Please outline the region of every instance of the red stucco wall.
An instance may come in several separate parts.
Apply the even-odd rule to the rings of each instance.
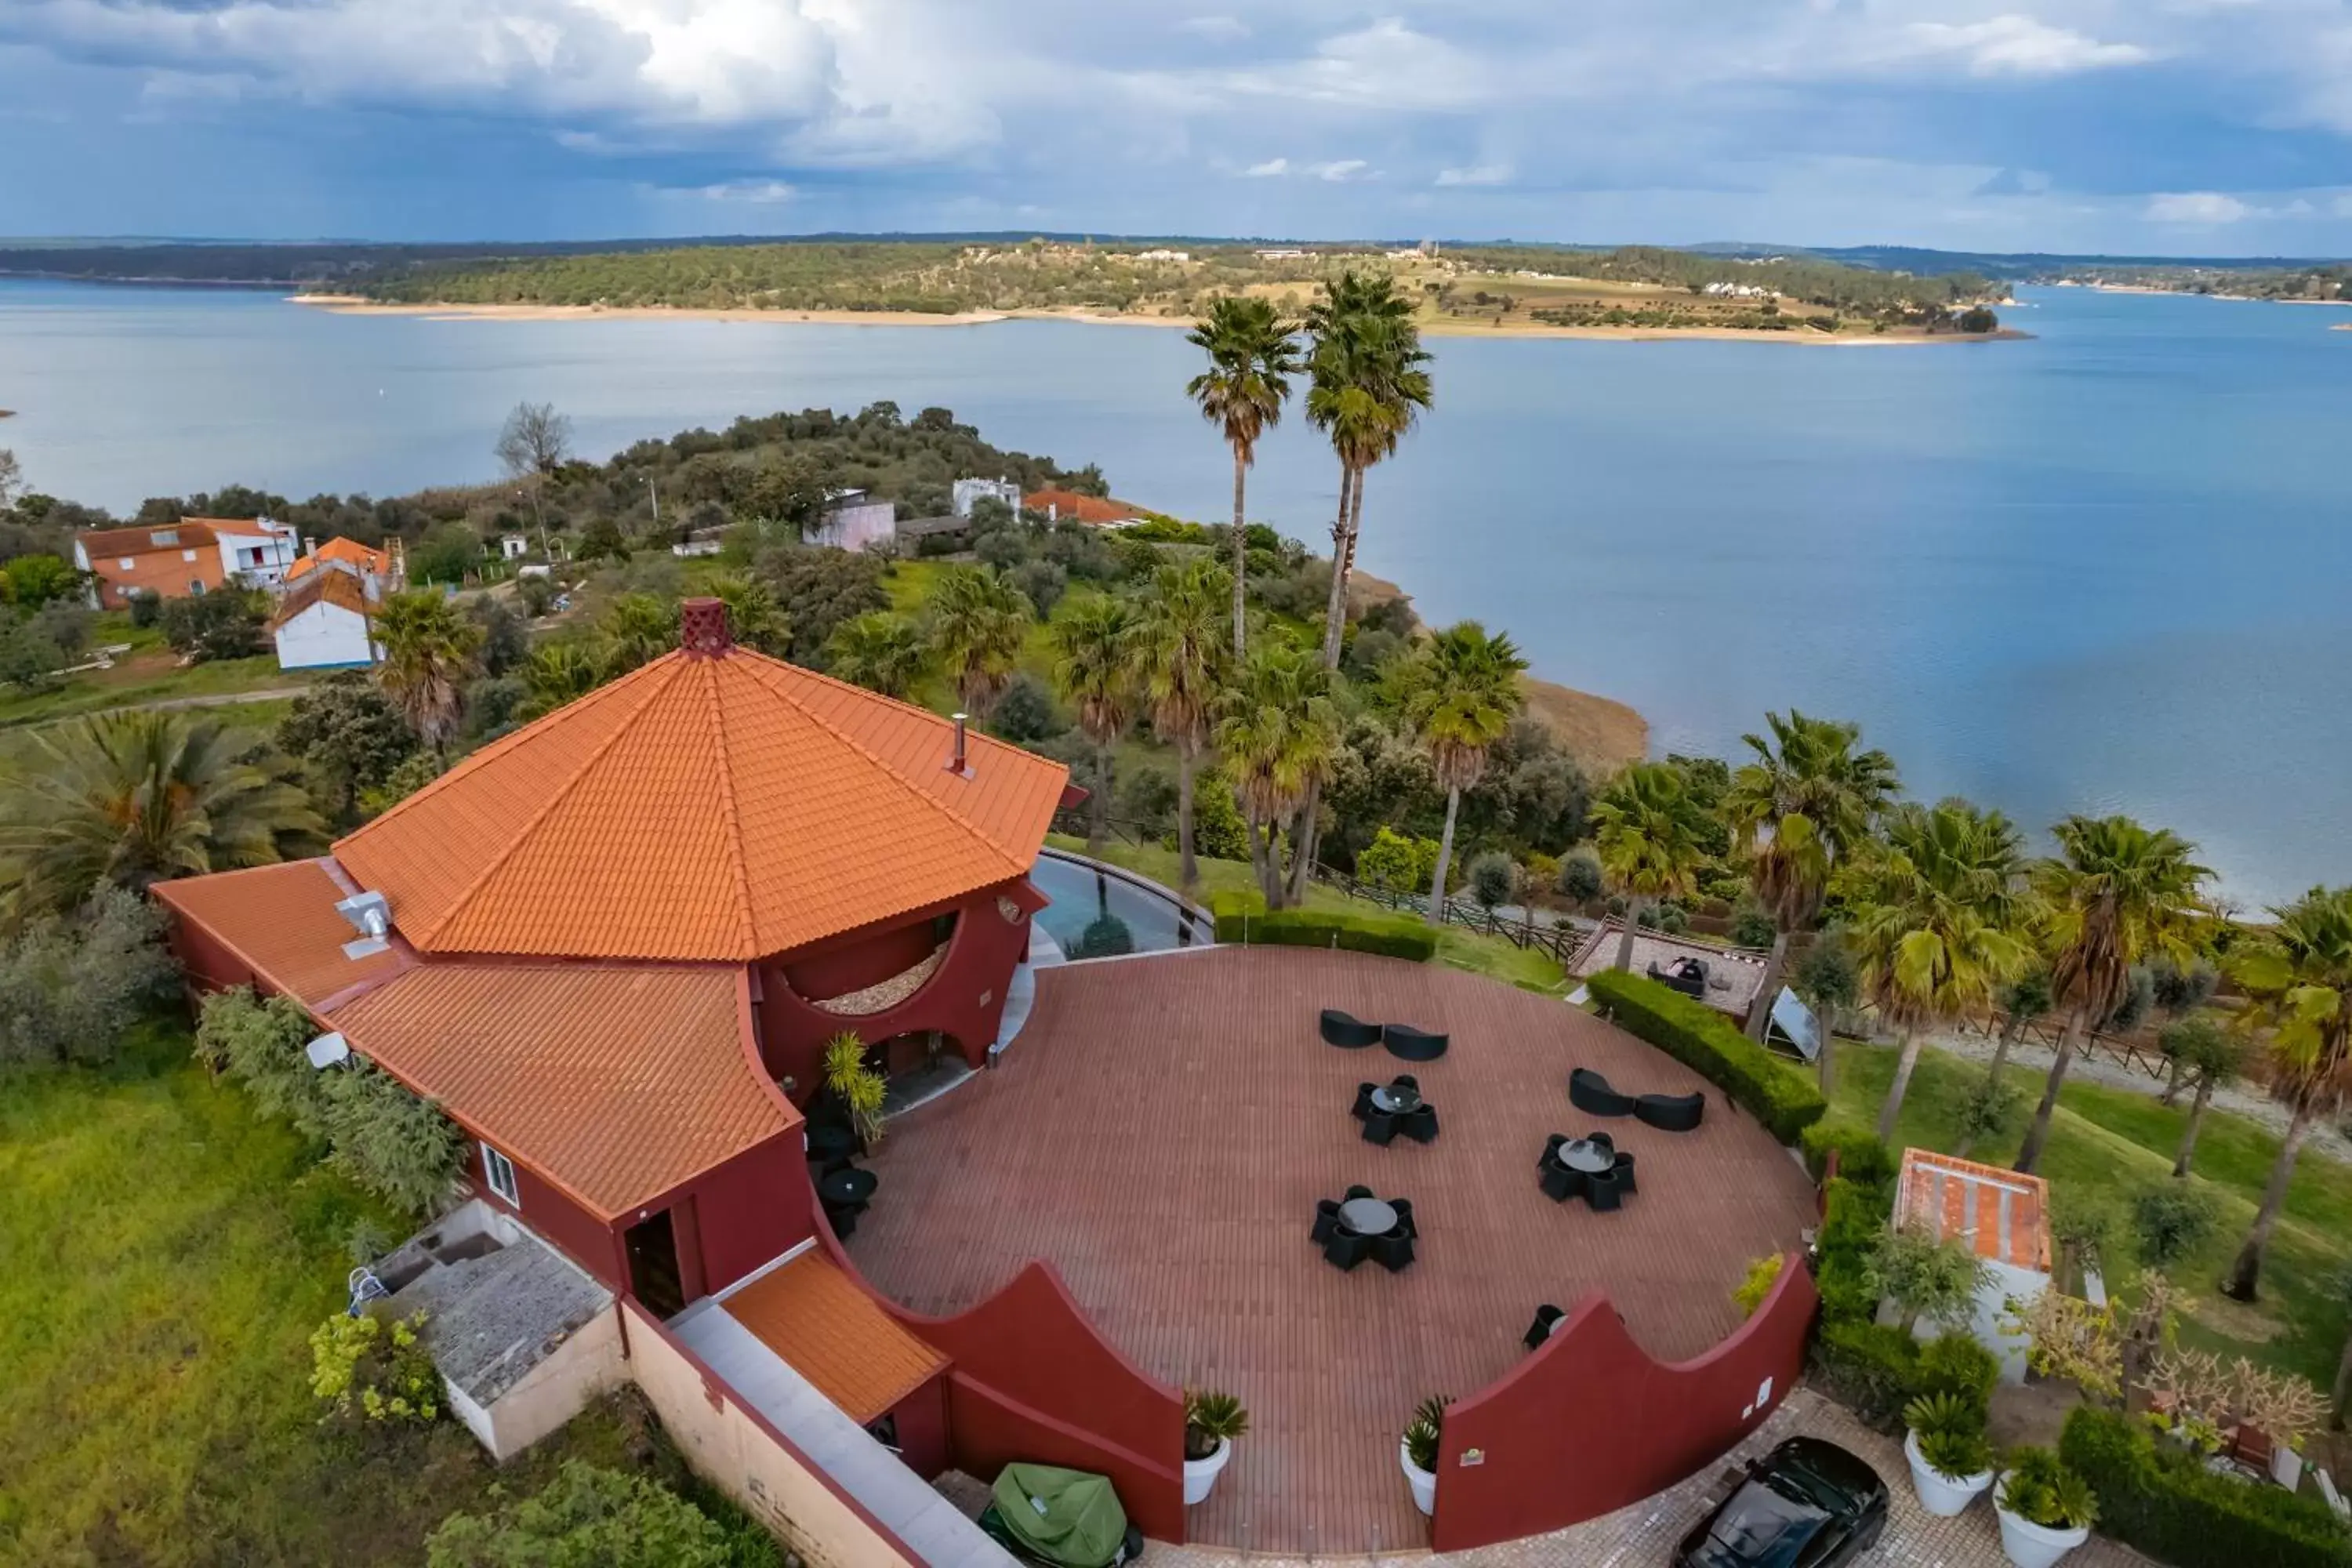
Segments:
[[[814,1199],[803,1154],[802,1131],[796,1126],[720,1165],[696,1181],[689,1189],[698,1240],[701,1291],[718,1292],[808,1237],[813,1233]]]
[[[614,1234],[607,1225],[523,1166],[514,1166],[520,1205],[509,1205],[491,1192],[482,1164],[479,1137],[469,1128],[465,1177],[486,1202],[515,1215],[522,1224],[551,1244],[602,1283],[617,1291],[625,1289],[626,1282]]]
[[[938,943],[935,920],[914,921],[841,944],[819,944],[787,956],[781,965],[791,990],[810,1000],[825,1000],[885,981],[924,960]]]
[[[932,1479],[950,1467],[948,1379],[942,1374],[932,1378],[893,1407],[902,1461],[925,1479]]]
[[[975,1068],[984,1064],[985,1053],[995,1038],[1013,970],[1026,952],[1028,917],[1046,902],[1022,877],[984,890],[961,904],[956,926],[939,969],[907,1000],[883,1012],[853,1016],[826,1012],[793,990],[787,973],[807,963],[835,971],[891,960],[913,947],[912,958],[891,965],[877,979],[901,972],[929,952],[930,920],[941,911],[930,909],[879,930],[858,932],[760,964],[758,1009],[762,1058],[772,1078],[794,1079],[792,1097],[804,1105],[818,1087],[824,1041],[847,1029],[872,1046],[899,1034],[935,1030],[948,1034]],[[1017,918],[1007,921],[999,908],[999,898],[1009,900]]]
[[[1449,1408],[1444,1421],[1432,1543],[1438,1552],[1458,1551],[1563,1528],[1643,1499],[1700,1469],[1741,1439],[1775,1407],[1799,1377],[1818,1297],[1801,1258],[1790,1256],[1773,1291],[1750,1319],[1713,1350],[1688,1363],[1658,1363],[1630,1337],[1604,1294],[1587,1296],[1540,1348],[1497,1383]]]

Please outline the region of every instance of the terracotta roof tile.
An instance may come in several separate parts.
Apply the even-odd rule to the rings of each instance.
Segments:
[[[311,552],[299,557],[288,566],[284,579],[290,583],[309,574],[324,563],[342,563],[363,572],[381,575],[388,572],[389,559],[384,552],[362,545],[347,538],[339,536],[330,540]]]
[[[75,540],[85,547],[92,560],[164,552],[174,553],[189,549],[206,550],[215,547],[217,541],[210,525],[192,519],[173,523],[88,531],[76,533]],[[155,542],[156,534],[175,535],[167,544]]]
[[[268,629],[273,632],[322,600],[364,616],[372,614],[374,607],[368,600],[363,585],[353,575],[339,571],[323,571],[293,585],[278,602],[268,623]]]
[[[162,903],[229,947],[273,987],[313,1007],[349,989],[397,973],[408,961],[394,951],[355,961],[345,957],[341,948],[359,933],[331,908],[347,894],[322,858],[289,862],[158,884],[153,894]]]
[[[1142,510],[1120,500],[1087,495],[1063,489],[1050,488],[1024,495],[1023,504],[1024,510],[1050,511],[1061,521],[1072,521],[1097,524],[1136,521],[1144,516]]]
[[[1067,778],[1064,765],[979,736],[971,738],[971,779],[947,771],[952,725],[940,717],[740,648],[718,657],[676,651],[489,747],[337,846],[337,858],[361,884],[386,893],[400,933],[423,952],[704,961],[748,961],[1009,880],[1031,868]]]
[[[828,1399],[860,1425],[875,1420],[945,1366],[948,1359],[897,1321],[823,1253],[811,1250],[758,1279],[724,1300],[725,1310],[797,1370]]]
[[[1979,1257],[2046,1273],[2051,1268],[2047,1184],[2041,1177],[1911,1147],[1903,1152],[1895,1206],[1902,1225],[1925,1226],[1939,1239],[1966,1238]]]
[[[258,520],[183,518],[181,526],[199,525],[209,530],[215,535],[247,538],[287,538],[285,528],[273,529],[264,526]]]
[[[774,1086],[754,1075],[740,1012],[740,969],[719,966],[458,962],[425,963],[337,1007],[327,1019],[361,1052],[437,1101],[498,1147],[607,1219],[624,1216],[701,1173],[800,1123]]]

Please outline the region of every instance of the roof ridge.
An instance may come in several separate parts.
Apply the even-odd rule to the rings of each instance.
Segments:
[[[704,660],[701,673],[709,718],[712,727],[719,764],[717,770],[721,815],[734,851],[730,858],[745,959],[756,957],[759,942],[750,888],[746,849],[734,787],[732,755],[724,704],[720,695],[715,660]]]
[[[961,814],[901,774],[887,761],[856,739],[818,716],[798,697],[755,674],[751,678],[765,691],[785,704],[828,736],[866,760],[881,774],[929,809],[950,822],[1019,873],[1028,868],[1018,857]],[[752,669],[771,663],[797,673],[811,673],[754,653]],[[888,701],[861,689],[835,682],[868,699]],[[937,717],[923,710],[916,710],[926,717]]]
[[[646,694],[595,745],[558,787],[548,795],[426,930],[410,939],[420,943],[432,938],[456,919],[485,885],[510,860],[539,826],[571,794],[623,736],[630,732],[637,718],[670,686],[671,680],[648,681]],[[646,670],[656,668],[683,655],[670,655],[645,666]],[[670,663],[669,673],[672,680],[681,665]]]

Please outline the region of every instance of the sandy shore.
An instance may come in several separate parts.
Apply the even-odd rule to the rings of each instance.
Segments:
[[[1189,329],[1193,323],[1189,317],[1128,315],[1069,310],[1013,310],[943,314],[920,312],[765,309],[470,304],[386,304],[354,296],[310,294],[292,296],[289,301],[341,314],[408,316],[438,321],[473,320],[511,321],[682,320],[869,326],[970,327],[1016,320],[1062,321],[1108,326]],[[1958,343],[2028,338],[2032,335],[2008,328],[1988,334],[1940,334],[1827,335],[1808,331],[1764,331],[1729,328],[1553,327],[1538,325],[1495,326],[1439,321],[1422,324],[1426,336],[1659,342],[1685,340],[1795,343],[1831,347]]]

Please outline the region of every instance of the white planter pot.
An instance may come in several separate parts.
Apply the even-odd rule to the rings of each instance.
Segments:
[[[2305,1464],[2304,1457],[2284,1443],[2274,1445],[2270,1461],[2270,1473],[2277,1483],[2292,1492],[2298,1489]]]
[[[1183,1462],[1183,1498],[1188,1506],[1202,1502],[1209,1497],[1220,1474],[1229,1462],[1232,1455],[1232,1442],[1220,1438],[1215,1449],[1209,1457],[1200,1459],[1186,1458]]]
[[[1416,1509],[1425,1516],[1433,1514],[1437,1478],[1434,1472],[1422,1469],[1413,1464],[1405,1447],[1400,1442],[1400,1464],[1409,1483]]]
[[[1904,1447],[1922,1509],[1933,1516],[1952,1517],[1961,1513],[1976,1497],[1990,1488],[1995,1473],[1990,1469],[1964,1479],[1953,1479],[1934,1469],[1922,1457],[1916,1434],[1906,1433]]]
[[[2089,1529],[2082,1526],[2062,1531],[2043,1527],[2015,1514],[2001,1506],[1996,1495],[1995,1505],[2004,1553],[2014,1568],[2051,1568],[2070,1551],[2088,1540]]]

